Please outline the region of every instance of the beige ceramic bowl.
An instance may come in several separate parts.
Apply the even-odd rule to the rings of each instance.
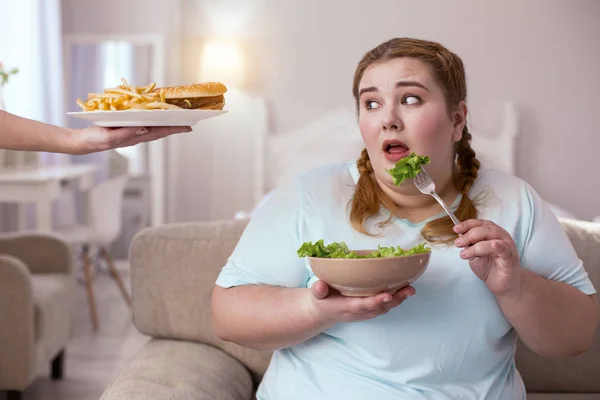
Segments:
[[[370,296],[385,292],[394,293],[400,289],[412,283],[423,274],[429,262],[431,252],[413,255],[385,258],[333,259],[329,258],[307,257],[310,267],[315,275],[330,286],[346,296]],[[369,254],[371,250],[355,251],[359,255]]]

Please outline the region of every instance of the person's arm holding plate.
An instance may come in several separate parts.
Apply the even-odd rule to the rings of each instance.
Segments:
[[[51,152],[78,155],[135,145],[139,143],[157,140],[176,133],[190,132],[192,128],[188,126],[166,127],[138,127],[106,128],[95,126],[79,129],[70,129],[40,122],[25,118],[0,110],[0,148],[10,150]]]

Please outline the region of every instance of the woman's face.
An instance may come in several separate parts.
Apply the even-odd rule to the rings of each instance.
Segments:
[[[427,65],[415,58],[398,58],[383,63],[373,64],[365,70],[359,85],[359,127],[373,167],[376,178],[379,182],[396,190],[392,178],[386,171],[394,167],[395,163],[412,152],[422,156],[429,156],[431,160],[426,169],[434,181],[451,177],[454,158],[453,144],[461,139],[467,111],[464,101],[449,115],[442,87],[435,81]],[[412,191],[416,190],[411,180],[403,182],[400,187]]]

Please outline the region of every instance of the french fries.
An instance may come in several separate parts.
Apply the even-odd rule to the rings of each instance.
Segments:
[[[162,90],[156,88],[156,83],[152,83],[146,86],[137,87],[129,84],[125,78],[121,78],[122,84],[114,88],[103,89],[103,93],[89,93],[87,101],[77,99],[76,103],[84,111],[114,111],[136,109],[146,110],[167,109],[180,109],[180,107],[166,103],[164,94]]]

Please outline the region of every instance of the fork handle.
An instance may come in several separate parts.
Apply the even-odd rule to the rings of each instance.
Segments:
[[[447,206],[443,200],[434,192],[430,194],[435,198],[452,220],[454,224],[455,225],[457,225],[461,223],[458,219],[454,214]]]

